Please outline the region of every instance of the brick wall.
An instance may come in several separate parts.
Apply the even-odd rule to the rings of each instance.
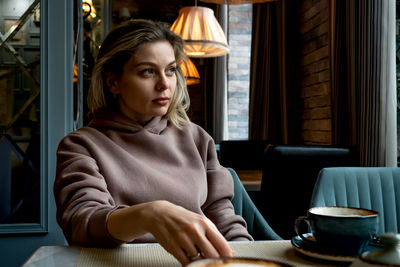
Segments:
[[[228,58],[228,123],[229,139],[248,139],[248,127],[249,105],[249,82],[250,62],[251,42],[252,8],[252,4],[248,4],[244,5],[229,5],[228,9],[229,15],[229,25],[228,40],[230,51]]]
[[[305,144],[316,144],[327,145],[332,144],[332,114],[330,76],[329,39],[330,32],[329,15],[329,6],[330,0],[304,0],[301,5],[300,10],[300,22],[301,28],[300,32],[302,40],[301,71],[301,99],[303,103],[302,114],[302,142]]]

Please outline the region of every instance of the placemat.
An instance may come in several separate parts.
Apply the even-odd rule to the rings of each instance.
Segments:
[[[77,263],[77,267],[100,267],[113,266],[117,267],[131,266],[155,267],[162,266],[181,266],[181,264],[170,254],[159,245],[157,244],[136,244],[132,246],[128,245],[110,249],[102,248],[83,248]]]
[[[112,249],[98,248],[82,248],[76,267],[83,267],[130,266],[150,267],[181,266],[179,262],[171,255],[167,252],[158,244],[137,244],[133,245],[127,245]],[[339,263],[330,263],[302,257],[295,251],[289,241],[257,241],[253,242],[231,242],[230,244],[234,252],[236,257],[247,257],[267,259],[277,261],[298,267],[321,266],[344,266]]]

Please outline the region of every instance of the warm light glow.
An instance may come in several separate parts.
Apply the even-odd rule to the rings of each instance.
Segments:
[[[183,8],[179,11],[179,15],[171,27],[171,30],[182,37],[185,41],[184,52],[192,57],[215,57],[227,54],[229,51],[226,37],[221,27],[215,18],[213,10],[209,8],[195,6],[197,7],[187,7]]]
[[[249,4],[260,3],[269,2],[280,1],[278,0],[200,0],[200,1],[209,3],[220,4],[225,4],[232,5],[239,4]]]
[[[89,5],[85,5],[81,6],[83,7],[83,12],[87,13],[90,12],[90,8],[91,9]]]
[[[200,76],[195,65],[194,64],[188,57],[187,60],[181,63],[180,67],[181,67],[183,73],[186,80],[187,85],[190,85],[200,83]]]
[[[83,0],[82,4],[83,3],[86,3],[87,5],[84,4],[82,5],[84,13],[86,13],[90,12],[90,16],[93,18],[97,17],[96,16],[96,11],[93,5],[92,0]]]
[[[205,52],[187,52],[188,57],[189,56],[196,57],[196,56],[200,57],[205,55]]]

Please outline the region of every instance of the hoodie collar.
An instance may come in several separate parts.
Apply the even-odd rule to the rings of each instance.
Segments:
[[[88,125],[88,126],[96,128],[111,129],[119,131],[136,133],[142,130],[146,130],[154,134],[160,134],[167,126],[168,122],[166,118],[162,117],[153,117],[150,121],[143,125],[121,114],[110,111],[98,111],[95,115]]]

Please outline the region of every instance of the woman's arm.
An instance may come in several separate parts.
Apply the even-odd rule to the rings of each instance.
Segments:
[[[121,207],[117,206],[113,198],[108,190],[107,184],[103,176],[100,172],[99,167],[96,161],[92,156],[88,149],[88,141],[92,138],[75,132],[66,137],[60,142],[57,153],[57,163],[56,178],[54,184],[54,192],[57,208],[57,220],[69,244],[83,246],[103,246],[110,247],[119,245],[124,242],[112,238],[106,230],[106,224],[109,214],[114,210]]]
[[[230,241],[249,240],[253,240],[252,236],[247,231],[245,220],[240,216],[235,214],[231,199],[233,198],[234,188],[232,176],[228,170],[219,164],[215,147],[214,142],[210,136],[207,143],[207,149],[205,149],[205,157],[207,172],[208,193],[206,202],[203,206],[203,211],[208,218],[213,221],[225,238]]]
[[[204,216],[192,212],[166,201],[154,201],[112,211],[107,222],[107,227],[110,235],[115,238],[127,242],[131,241],[148,232],[152,234],[161,245],[184,265],[190,263],[190,255],[196,255],[199,251],[205,257],[232,257],[233,253],[225,239],[220,233],[212,222]]]

